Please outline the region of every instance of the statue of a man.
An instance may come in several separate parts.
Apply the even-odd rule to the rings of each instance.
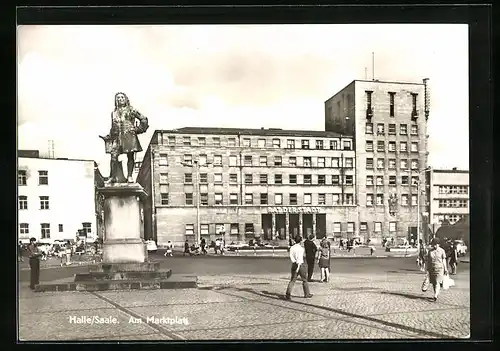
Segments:
[[[135,159],[135,153],[142,151],[137,135],[146,132],[148,128],[148,119],[131,106],[128,98],[125,93],[120,92],[115,95],[115,108],[111,115],[111,128],[109,134],[104,137],[100,136],[106,143],[106,153],[111,154],[109,183],[123,183],[127,181],[132,184],[134,181],[132,177]],[[127,154],[127,179],[124,179],[122,166],[118,159],[120,154]]]

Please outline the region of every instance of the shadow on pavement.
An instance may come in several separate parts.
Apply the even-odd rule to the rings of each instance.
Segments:
[[[382,291],[381,294],[397,296],[403,297],[415,300],[420,300],[431,301],[432,299],[428,297],[424,296],[415,295],[409,294],[399,293],[386,291]]]

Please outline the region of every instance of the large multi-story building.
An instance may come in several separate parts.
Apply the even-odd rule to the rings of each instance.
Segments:
[[[94,161],[59,158],[41,158],[37,150],[20,150],[18,154],[18,209],[19,240],[26,241],[33,237],[41,241],[46,241],[75,239],[79,229],[83,230],[88,237],[96,237],[102,235],[102,200],[95,188],[103,185],[103,179]]]
[[[183,128],[175,130],[156,130],[145,154],[137,180],[145,189],[149,196],[144,208],[145,237],[155,239],[160,246],[170,240],[177,244],[202,238],[210,240],[223,233],[227,242],[247,242],[258,237],[264,240],[286,240],[297,234],[313,234],[319,237],[330,236],[345,237],[357,235],[358,212],[356,206],[356,163],[352,137],[334,132],[269,129]]]
[[[425,196],[418,198],[416,182],[420,182],[420,189],[426,189],[424,173],[427,166],[427,121],[429,110],[429,99],[426,80],[422,83],[413,83],[355,80],[325,102],[325,130],[354,136],[354,146],[356,154],[356,184],[355,191],[359,214],[360,235],[375,242],[384,237],[408,238],[410,234],[416,235],[417,217],[417,206],[420,205],[420,212],[426,211]]]

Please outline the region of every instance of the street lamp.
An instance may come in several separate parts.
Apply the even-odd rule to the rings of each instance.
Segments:
[[[419,253],[420,249],[420,204],[421,186],[420,188],[421,183],[420,179],[420,175],[427,172],[431,170],[431,169],[432,168],[428,167],[427,168],[418,172],[418,178],[414,183],[417,187],[417,250]]]

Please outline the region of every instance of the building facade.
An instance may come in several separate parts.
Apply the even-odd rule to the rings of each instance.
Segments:
[[[358,212],[356,206],[356,164],[352,137],[334,132],[310,131],[291,131],[275,129],[183,128],[176,130],[164,130],[156,131],[144,156],[137,180],[145,189],[148,194],[148,202],[144,205],[145,237],[155,239],[160,246],[170,240],[178,245],[187,240],[193,242],[204,238],[209,241],[222,234],[228,242],[246,242],[260,237],[264,241],[286,241],[297,234],[313,234],[319,237],[351,237],[357,235]]]
[[[359,214],[359,218],[356,224],[360,229],[360,235],[375,242],[379,241],[383,238],[409,238],[411,233],[416,240],[417,206],[420,205],[420,212],[426,211],[425,196],[421,196],[426,188],[424,172],[427,166],[427,120],[429,112],[429,99],[426,80],[422,83],[409,83],[355,80],[325,102],[325,130],[354,136],[354,145],[357,163],[356,172],[356,198]],[[418,199],[418,189],[423,190]]]
[[[42,242],[50,242],[56,240],[74,240],[79,229],[83,229],[88,237],[96,237],[102,234],[103,227],[102,216],[102,200],[95,188],[103,185],[103,179],[94,161],[86,160],[41,158],[38,153],[32,151],[27,153],[20,150],[18,160],[18,227],[19,240],[26,241],[33,237]]]

